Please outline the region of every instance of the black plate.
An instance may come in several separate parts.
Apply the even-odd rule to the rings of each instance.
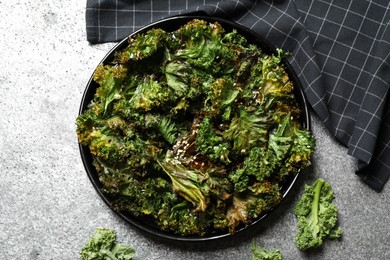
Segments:
[[[255,44],[262,48],[266,53],[276,53],[276,48],[265,39],[247,28],[227,20],[209,17],[197,16],[176,16],[155,22],[129,35],[129,37],[137,34],[144,33],[148,30],[154,28],[160,28],[167,31],[172,31],[176,30],[181,26],[195,18],[211,22],[219,22],[227,32],[235,29],[251,43]],[[149,219],[133,217],[129,214],[113,211],[129,223],[148,233],[165,239],[179,241],[196,242],[214,240],[234,236],[226,232],[217,231],[203,236],[182,236],[162,231]],[[300,107],[302,114],[300,119],[303,127],[310,130],[310,116],[302,88],[297,76],[288,62],[283,60],[288,72],[290,79],[295,85],[295,95]],[[99,180],[96,170],[92,163],[93,159],[88,147],[79,145],[82,160],[87,173],[94,187],[105,203],[110,206],[110,199],[101,192],[102,184]],[[87,84],[82,99],[79,114],[86,110],[96,91],[98,84],[93,81],[93,74]],[[121,50],[127,46],[129,38],[125,38],[111,49],[100,63],[106,64],[112,61],[115,52]],[[297,175],[287,178],[281,188],[284,199],[294,184],[299,173]],[[249,225],[236,230],[236,234],[248,229],[263,221],[267,214],[264,214]]]

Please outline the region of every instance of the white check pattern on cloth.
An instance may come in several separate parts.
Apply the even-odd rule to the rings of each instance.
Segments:
[[[149,23],[173,15],[199,14],[219,17],[235,21],[255,31],[277,46],[291,52],[290,63],[299,74],[307,99],[314,110],[337,140],[347,147],[349,154],[359,159],[359,174],[367,184],[377,191],[381,190],[390,176],[390,106],[387,101],[390,78],[390,23],[389,0],[354,0],[350,1],[322,0],[264,0],[260,1],[242,0],[227,0],[223,1],[211,0],[178,1],[170,0],[87,0],[86,17],[87,38],[92,44],[110,41],[118,41]]]

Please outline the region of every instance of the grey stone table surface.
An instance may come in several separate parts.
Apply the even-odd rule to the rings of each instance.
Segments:
[[[280,249],[285,259],[390,259],[390,184],[379,194],[369,188],[355,176],[356,161],[347,155],[346,149],[335,142],[319,120],[313,115],[313,130],[317,140],[317,150],[313,158],[313,166],[300,176],[290,195],[266,221],[245,236],[224,241],[202,244],[185,244],[162,241],[149,236],[123,221],[110,210],[100,198],[89,181],[80,158],[75,131],[75,123],[83,91],[95,67],[109,50],[113,47],[113,43],[90,46],[86,40],[85,29],[85,1],[74,0],[62,1],[0,0],[0,67],[0,259],[79,259],[79,251],[98,226],[115,229],[120,242],[132,245],[137,253],[136,259],[251,259],[250,245],[252,241],[268,249]],[[339,209],[340,224],[344,231],[341,241],[327,241],[322,248],[306,253],[299,251],[293,242],[296,231],[296,220],[291,209],[304,189],[304,184],[311,184],[318,176],[328,180],[333,186],[336,196],[335,202]]]

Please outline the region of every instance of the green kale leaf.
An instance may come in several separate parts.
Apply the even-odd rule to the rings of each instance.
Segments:
[[[168,90],[170,89],[163,86],[158,82],[151,77],[146,77],[143,83],[139,84],[129,102],[130,104],[135,110],[148,111],[162,106],[170,100],[172,93]]]
[[[97,89],[96,94],[97,102],[101,104],[100,110],[99,112],[103,114],[109,113],[109,107],[115,99],[119,99],[121,90],[122,84],[127,75],[127,70],[124,66],[120,65],[116,66],[112,66],[104,65],[100,64],[96,69],[93,77],[94,81],[98,83],[101,86]]]
[[[119,244],[115,242],[116,238],[115,232],[112,230],[104,228],[97,228],[94,235],[90,239],[80,252],[81,259],[84,260],[131,260],[135,255],[135,251],[132,247],[123,244]]]
[[[338,214],[338,210],[335,204],[332,203],[334,197],[334,193],[329,182],[325,181],[322,179],[317,179],[313,185],[306,185],[305,190],[301,198],[294,207],[294,212],[298,220],[298,231],[296,235],[295,240],[297,247],[302,250],[319,247],[323,244],[325,238],[335,239],[341,237],[342,233],[341,228],[337,226]]]
[[[196,145],[202,153],[208,156],[212,161],[216,162],[221,161],[225,163],[230,163],[229,156],[229,146],[224,140],[221,135],[217,135],[216,131],[213,128],[212,119],[209,117],[205,117],[199,125],[197,132],[196,141]]]
[[[228,226],[230,233],[234,233],[234,231],[239,224],[244,223],[246,224],[251,222],[254,219],[260,216],[266,212],[272,209],[279,204],[282,198],[279,185],[275,184],[266,181],[261,183],[257,182],[250,188],[248,192],[244,193],[234,193],[232,197],[232,202],[228,209],[227,214]]]
[[[258,245],[253,241],[252,244],[252,260],[282,260],[283,258],[281,252],[278,250],[276,250],[270,251],[263,248]]]
[[[244,108],[240,108],[239,113],[235,115],[231,122],[229,128],[222,134],[225,139],[233,141],[233,149],[243,154],[248,154],[250,150],[254,147],[259,145],[263,145],[266,141],[267,135],[272,121],[269,114],[267,114],[264,110],[260,108],[254,111],[249,111]]]
[[[167,32],[161,29],[151,29],[144,34],[140,34],[135,37],[130,37],[128,46],[124,50],[120,52],[115,53],[115,57],[118,62],[123,64],[131,61],[135,61],[142,60],[155,54],[159,48],[161,48],[167,40]]]
[[[188,201],[194,204],[196,211],[205,211],[207,206],[207,201],[204,195],[201,190],[201,183],[206,177],[201,171],[197,171],[186,168],[180,161],[172,157],[170,153],[167,153],[167,155],[163,161],[158,160],[159,164],[166,174],[169,176],[172,181],[173,190],[179,194]]]

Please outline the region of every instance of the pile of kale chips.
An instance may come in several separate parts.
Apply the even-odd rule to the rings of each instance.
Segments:
[[[112,63],[98,66],[92,78],[99,86],[88,108],[76,119],[79,142],[90,149],[103,188],[102,192],[111,198],[113,208],[120,212],[127,212],[136,217],[150,217],[161,230],[182,235],[202,235],[219,230],[234,233],[238,227],[247,225],[272,209],[282,201],[281,186],[286,177],[309,165],[316,144],[312,134],[299,123],[300,110],[294,95],[294,86],[280,61],[285,54],[280,50],[275,54],[264,53],[258,46],[248,43],[246,39],[236,31],[226,32],[218,22],[212,23],[194,19],[171,33],[160,29],[153,29],[130,38],[127,47],[116,52]]]

